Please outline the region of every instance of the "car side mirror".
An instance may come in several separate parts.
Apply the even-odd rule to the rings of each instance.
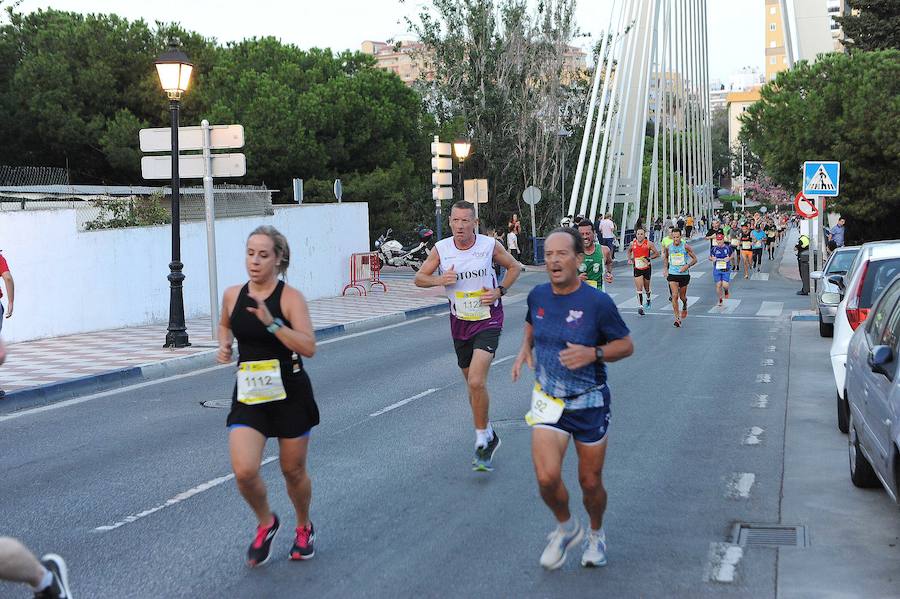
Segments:
[[[818,271],[818,270],[810,273],[810,278],[814,280],[820,280],[824,278],[824,274],[823,271]]]
[[[830,275],[827,279],[829,282],[837,286],[843,291],[845,287],[843,276],[839,275]]]
[[[887,370],[886,366],[893,361],[893,353],[891,347],[884,345],[877,345],[870,350],[868,358],[868,364],[873,372],[882,374],[889,377],[890,376]]]

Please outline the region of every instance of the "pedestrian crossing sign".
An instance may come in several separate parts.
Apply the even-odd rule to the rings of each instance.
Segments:
[[[839,186],[840,166],[840,162],[816,161],[808,161],[804,163],[803,195],[810,197],[813,196],[835,197],[839,195]]]

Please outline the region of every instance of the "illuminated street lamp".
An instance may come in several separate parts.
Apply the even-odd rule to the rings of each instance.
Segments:
[[[171,202],[172,218],[172,257],[169,267],[170,296],[169,323],[164,347],[180,348],[190,345],[185,325],[183,291],[183,265],[180,258],[180,187],[179,164],[179,142],[178,138],[180,101],[188,87],[193,68],[188,58],[178,47],[176,42],[172,41],[168,50],[161,55],[155,62],[161,86],[168,96],[171,119],[171,130],[172,198]]]

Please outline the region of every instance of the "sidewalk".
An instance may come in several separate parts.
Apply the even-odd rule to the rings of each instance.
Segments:
[[[192,345],[186,348],[163,349],[167,323],[100,331],[18,343],[8,345],[8,360],[0,369],[0,387],[8,393],[0,407],[13,401],[53,398],[95,391],[142,379],[149,380],[215,364],[216,344],[212,338],[209,317],[188,320],[187,329]],[[384,294],[379,288],[363,297],[352,295],[309,301],[310,315],[318,337],[322,338],[350,330],[361,330],[400,321],[422,314],[443,311],[447,304],[442,288],[422,289],[415,287],[411,279],[391,279],[386,281],[389,292]],[[14,320],[6,324],[14,326]]]
[[[847,435],[838,432],[836,422],[835,391],[828,358],[830,340],[819,338],[816,323],[793,321],[791,331],[791,344],[781,514],[782,523],[806,525],[810,542],[807,548],[779,547],[778,552],[777,597],[795,599],[866,597],[900,597],[897,583],[897,564],[900,557],[900,524],[896,507],[884,489],[858,489],[851,483],[849,475]]]

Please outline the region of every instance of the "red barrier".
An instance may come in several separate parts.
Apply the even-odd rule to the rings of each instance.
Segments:
[[[360,296],[367,295],[366,284],[367,282],[370,291],[375,285],[381,285],[386,293],[388,287],[380,279],[380,272],[381,268],[380,261],[374,252],[365,252],[363,253],[352,253],[350,259],[350,282],[343,288],[342,297],[350,289],[355,289]]]

